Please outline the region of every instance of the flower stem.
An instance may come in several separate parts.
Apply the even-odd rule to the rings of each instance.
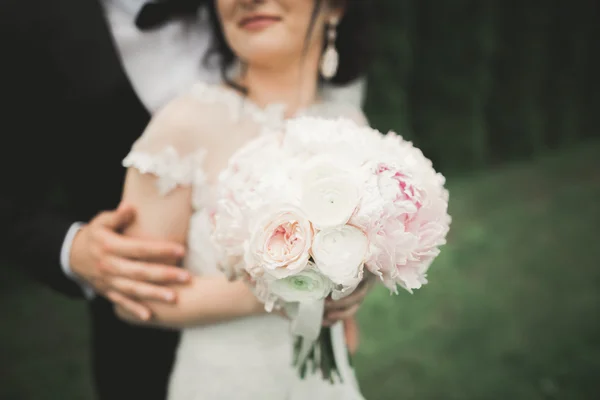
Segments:
[[[300,378],[304,379],[309,368],[313,374],[319,371],[323,378],[333,384],[336,382],[335,376],[337,376],[341,382],[343,380],[336,364],[335,356],[333,350],[330,327],[323,327],[317,340],[313,343],[305,360],[299,360],[299,354],[304,338],[297,337],[294,344],[294,354],[293,365],[297,367]]]

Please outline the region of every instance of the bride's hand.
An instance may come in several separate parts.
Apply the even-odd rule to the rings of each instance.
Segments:
[[[344,327],[344,333],[346,344],[351,355],[355,354],[357,350],[359,342],[359,331],[357,323],[354,316],[343,321]]]
[[[353,293],[339,300],[326,299],[325,304],[325,310],[323,322],[323,326],[332,326],[336,321],[345,320],[354,317],[373,284],[375,280],[375,276],[371,274],[367,274],[367,275],[354,291]]]

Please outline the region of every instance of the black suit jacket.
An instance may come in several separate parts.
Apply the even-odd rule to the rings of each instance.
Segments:
[[[41,282],[66,295],[82,297],[81,289],[62,274],[59,259],[61,246],[69,226],[76,221],[88,221],[100,211],[115,208],[119,203],[125,170],[120,163],[151,117],[136,95],[122,67],[100,5],[96,0],[1,0],[0,5],[0,95],[2,99],[0,126],[2,132],[0,181],[0,242],[2,262],[25,270]],[[111,305],[100,296],[90,303],[92,317],[94,374],[98,393],[102,399],[163,399],[178,337],[177,333],[147,328],[134,328],[119,321],[113,314]]]

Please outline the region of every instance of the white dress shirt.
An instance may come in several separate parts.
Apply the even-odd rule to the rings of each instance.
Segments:
[[[173,19],[157,29],[143,32],[136,27],[134,21],[136,16],[147,0],[103,0],[103,4],[112,35],[126,73],[141,101],[152,114],[172,99],[186,91],[197,81],[216,83],[220,81],[220,72],[216,69],[206,69],[203,63],[203,58],[210,45],[211,35],[205,10],[200,10],[196,19]],[[365,82],[361,79],[355,83],[342,88],[323,88],[322,95],[326,100],[346,102],[361,107],[364,95]],[[77,278],[70,268],[70,254],[72,242],[83,223],[77,222],[72,225],[65,237],[60,256],[60,262],[64,273],[81,285],[87,299],[94,297],[93,289]]]

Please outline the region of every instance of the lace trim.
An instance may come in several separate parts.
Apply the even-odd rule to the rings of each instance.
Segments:
[[[263,130],[267,132],[281,129],[285,121],[286,104],[277,103],[271,104],[263,108],[231,89],[216,85],[202,82],[198,82],[191,88],[191,94],[198,100],[209,103],[220,103],[226,105],[235,121],[244,116],[249,116],[259,124],[263,126]],[[325,118],[336,118],[342,116],[348,117],[363,125],[366,125],[366,121],[361,111],[352,105],[344,102],[340,102],[324,101],[326,102],[316,103],[306,108],[300,110],[296,113],[296,117],[303,116],[319,116]]]
[[[161,195],[165,195],[179,185],[196,185],[205,183],[206,179],[204,172],[201,167],[203,161],[206,155],[206,151],[202,149],[184,157],[180,156],[174,147],[170,146],[155,154],[138,151],[131,151],[123,161],[122,165],[127,168],[132,167],[136,168],[143,174],[150,173],[157,176],[157,186]]]
[[[224,104],[229,110],[233,118],[237,120],[244,116],[249,116],[265,128],[270,129],[277,129],[281,127],[285,119],[285,112],[287,108],[285,104],[271,104],[262,108],[232,90],[219,86],[202,83],[196,83],[192,88],[191,93],[195,98],[204,102]]]

